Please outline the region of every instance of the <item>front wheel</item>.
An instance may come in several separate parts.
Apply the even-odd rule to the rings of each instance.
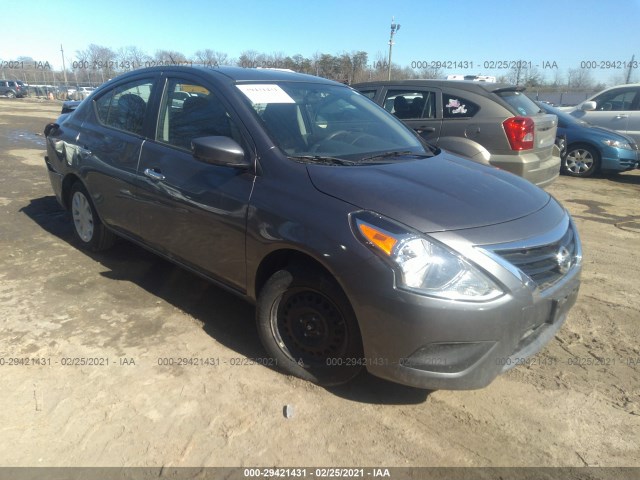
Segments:
[[[257,305],[257,325],[260,338],[265,348],[281,369],[287,373],[323,386],[339,385],[347,382],[356,376],[361,370],[363,356],[360,333],[355,315],[345,294],[331,277],[315,268],[289,267],[276,272],[266,283],[259,294]]]
[[[568,175],[578,177],[588,177],[594,174],[599,169],[600,158],[599,154],[593,147],[586,145],[577,145],[575,146],[570,146],[567,150],[566,156],[562,159],[562,172]]]
[[[79,244],[84,248],[96,252],[108,249],[113,243],[115,238],[113,233],[106,228],[99,218],[91,200],[91,198],[86,189],[78,180],[71,188],[71,212],[74,225],[74,236]]]

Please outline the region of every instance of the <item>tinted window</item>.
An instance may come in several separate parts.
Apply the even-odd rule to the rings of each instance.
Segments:
[[[535,115],[541,112],[541,108],[537,105],[522,92],[514,91],[504,91],[496,93],[517,111],[519,115],[528,116]]]
[[[625,89],[621,90],[613,90],[609,92],[606,92],[594,99],[596,102],[596,109],[602,111],[620,111],[631,110],[635,98],[637,94],[637,90],[629,89]]]
[[[376,94],[376,90],[361,90],[360,93],[370,99],[372,99],[374,98]]]
[[[480,109],[478,105],[464,98],[454,94],[444,93],[443,96],[443,118],[469,118],[474,116]]]
[[[173,79],[168,83],[162,102],[156,135],[156,139],[161,142],[185,149],[191,149],[191,141],[196,138],[210,136],[227,136],[235,139],[238,143],[242,144],[242,138],[235,124],[221,101],[211,92],[203,86],[187,80]]]
[[[385,97],[384,106],[385,109],[400,119],[419,118],[436,118],[436,106],[435,93],[428,91],[401,90],[396,89],[388,91]]]
[[[152,82],[150,79],[144,79],[118,86],[107,92],[95,101],[96,111],[99,119],[102,124],[115,128],[137,134],[142,134],[143,123],[149,98],[151,94]]]

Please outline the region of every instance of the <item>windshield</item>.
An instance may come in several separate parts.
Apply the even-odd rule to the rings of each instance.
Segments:
[[[265,84],[241,84],[236,86],[246,97],[272,139],[286,155],[299,161],[313,161],[319,159],[330,159],[333,164],[351,164],[358,162],[384,161],[388,162],[407,155],[432,156],[431,151],[403,124],[364,96],[345,86],[316,83],[282,82]],[[340,163],[339,159],[349,161]]]

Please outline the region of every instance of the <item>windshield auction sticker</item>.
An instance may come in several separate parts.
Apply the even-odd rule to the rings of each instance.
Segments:
[[[250,101],[256,104],[285,103],[296,103],[279,85],[271,84],[247,84],[245,85],[237,85],[237,88],[241,91],[248,97]]]

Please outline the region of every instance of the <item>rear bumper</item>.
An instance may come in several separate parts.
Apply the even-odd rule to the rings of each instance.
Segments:
[[[554,146],[552,149],[543,151],[547,155],[541,159],[540,153],[500,154],[491,154],[490,164],[494,166],[510,172],[522,177],[534,184],[543,188],[553,183],[559,175],[561,160],[558,149]]]

